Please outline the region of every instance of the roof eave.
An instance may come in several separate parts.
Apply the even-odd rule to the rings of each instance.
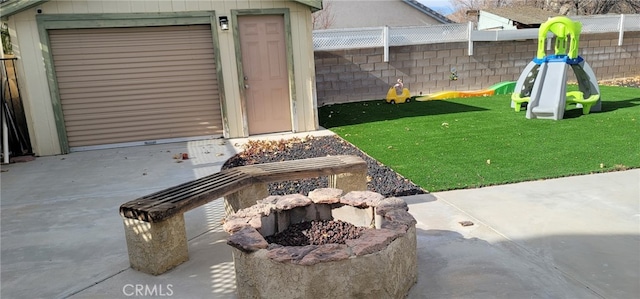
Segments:
[[[403,2],[409,5],[427,15],[433,18],[437,21],[443,24],[454,23],[453,21],[445,16],[415,0],[403,0]]]
[[[305,5],[310,7],[313,13],[314,12],[315,12],[323,9],[323,5],[322,0],[292,0],[294,1]]]
[[[4,18],[18,13],[23,11],[37,6],[51,0],[10,0],[0,5],[0,15]],[[322,0],[293,0],[310,7],[313,12],[320,10],[322,10]]]
[[[26,10],[37,6],[49,1],[51,0],[10,0],[5,2],[0,5],[0,17],[5,18]]]

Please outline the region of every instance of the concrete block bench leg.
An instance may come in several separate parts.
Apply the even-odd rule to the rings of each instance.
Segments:
[[[146,222],[134,219],[124,218],[125,234],[131,267],[139,271],[154,275],[159,275],[175,267],[189,259],[185,223],[183,214],[178,214],[161,222],[153,223]]]
[[[367,190],[367,174],[366,169],[365,171],[359,172],[346,173],[331,175],[328,178],[329,184],[328,188],[334,188],[343,190],[344,194],[353,191],[363,191]]]
[[[267,183],[256,183],[234,193],[227,195],[224,199],[225,212],[227,216],[237,212],[238,210],[246,208],[255,205],[257,201],[269,196],[268,187]]]

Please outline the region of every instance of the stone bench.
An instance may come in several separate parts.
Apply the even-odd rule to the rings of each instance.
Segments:
[[[364,160],[356,156],[328,156],[324,157],[243,166],[229,169],[163,190],[125,203],[120,206],[120,214],[123,218],[130,264],[133,269],[154,275],[161,274],[188,260],[188,250],[184,217],[184,213],[224,196],[226,213],[230,214],[253,205],[259,200],[268,196],[268,183],[288,180],[329,176],[329,187],[341,189],[345,192],[366,190],[367,165]]]

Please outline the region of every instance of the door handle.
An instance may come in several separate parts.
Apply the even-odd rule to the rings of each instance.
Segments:
[[[245,89],[248,89],[249,87],[248,83],[247,85],[246,83],[244,86]]]

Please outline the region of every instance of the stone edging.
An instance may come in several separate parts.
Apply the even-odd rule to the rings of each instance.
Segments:
[[[402,199],[394,197],[385,198],[378,193],[367,191],[352,191],[343,195],[342,189],[322,188],[310,192],[308,196],[297,194],[278,196],[270,196],[257,202],[257,204],[225,217],[223,229],[232,235],[227,239],[227,244],[244,252],[249,253],[264,249],[268,250],[266,256],[275,261],[306,265],[311,265],[322,262],[341,260],[377,252],[385,248],[396,239],[405,235],[409,228],[415,227],[416,221],[408,212],[408,206]],[[299,246],[283,246],[275,244],[268,244],[264,237],[284,230],[291,223],[314,220],[329,220],[333,218],[340,218],[355,225],[368,227],[358,239],[349,240],[344,244],[334,244]],[[354,207],[353,211],[336,214],[331,208]]]

